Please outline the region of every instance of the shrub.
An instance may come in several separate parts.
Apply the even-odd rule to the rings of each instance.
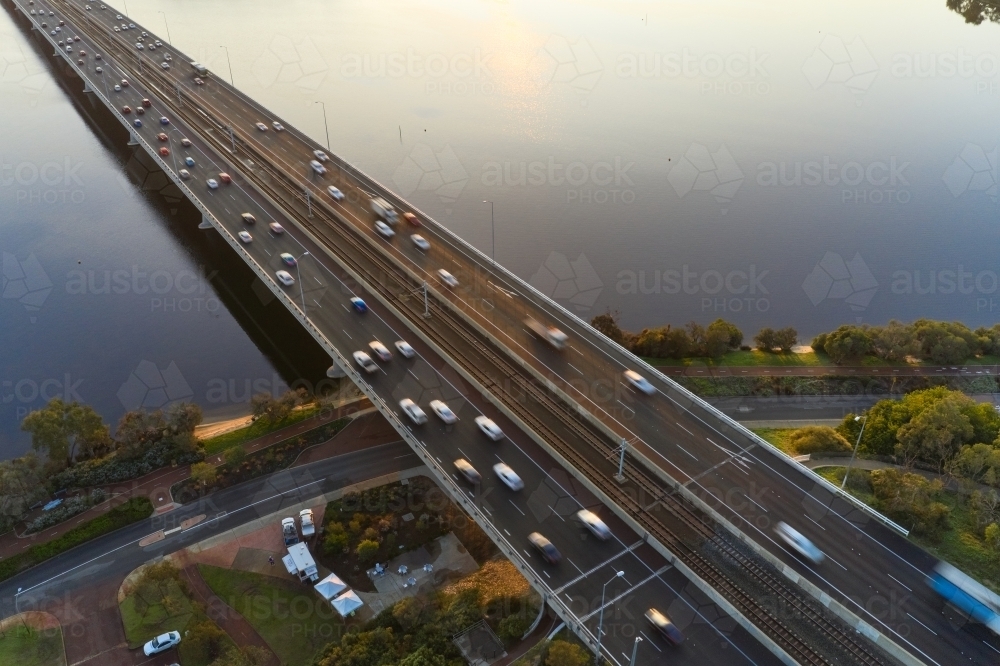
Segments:
[[[985,528],[985,540],[988,546],[994,550],[1000,551],[1000,526],[996,523],[992,523]]]
[[[831,427],[825,426],[807,426],[796,430],[788,436],[788,444],[797,454],[829,453],[851,451],[851,446],[845,438]]]
[[[216,468],[208,463],[200,462],[192,465],[190,474],[193,481],[202,485],[209,485],[215,481],[217,474]]]
[[[107,499],[107,493],[102,489],[98,488],[92,490],[89,494],[71,498],[67,500],[60,506],[48,512],[28,523],[25,535],[31,534],[41,531],[84,512]]]
[[[379,543],[376,541],[365,539],[360,542],[356,548],[355,552],[359,560],[364,563],[371,562],[377,555],[379,548]]]
[[[324,550],[328,555],[340,554],[349,545],[348,536],[344,529],[342,523],[334,522],[327,526],[323,544]]]
[[[183,639],[187,643],[186,647],[188,654],[196,655],[199,662],[208,663],[221,656],[226,645],[227,634],[213,622],[206,620],[188,628]]]
[[[560,640],[555,640],[550,644],[545,661],[545,666],[587,666],[591,659],[589,654],[584,650],[579,645]]]
[[[53,476],[49,483],[49,487],[54,489],[73,488],[112,484],[134,479],[175,462],[179,464],[193,463],[204,459],[204,451],[199,447],[180,451],[170,440],[163,440],[146,449],[139,457],[129,459],[118,454],[113,454],[103,457],[78,463]]]
[[[236,445],[225,450],[224,457],[226,464],[233,468],[237,467],[246,459],[247,455],[245,448],[241,445]]]
[[[882,469],[871,472],[872,487],[877,501],[877,507],[892,519],[905,525],[911,525],[913,531],[935,538],[948,526],[949,507],[935,500],[943,487],[940,480],[929,481],[916,473],[902,472],[896,469]]]
[[[515,614],[505,618],[498,624],[498,635],[505,644],[510,645],[520,640],[530,625],[529,619],[520,614]]]

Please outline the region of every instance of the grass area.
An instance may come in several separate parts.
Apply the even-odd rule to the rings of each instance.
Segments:
[[[751,430],[763,439],[787,454],[792,456],[797,455],[795,451],[793,451],[788,442],[789,435],[794,432],[797,428],[757,428]]]
[[[34,546],[23,552],[0,561],[0,581],[7,579],[22,571],[71,549],[83,543],[149,517],[153,512],[153,505],[147,497],[132,499],[112,509],[104,514],[70,530],[60,537]]]
[[[320,407],[314,403],[294,410],[289,416],[279,422],[269,423],[262,419],[258,419],[245,427],[202,440],[207,455],[219,453],[233,446],[247,442],[285,427],[298,423],[319,413]]]
[[[295,666],[312,663],[314,655],[331,640],[339,637],[344,628],[344,624],[331,606],[309,587],[298,582],[250,572],[226,569],[207,565],[198,565],[201,575],[218,597],[244,617],[268,644],[283,664]]]
[[[645,361],[655,366],[686,367],[694,366],[715,367],[768,367],[772,366],[791,367],[829,367],[833,369],[839,367],[832,362],[826,354],[813,352],[799,353],[768,353],[757,350],[736,350],[727,353],[719,359],[701,358],[669,359],[642,357]],[[890,362],[871,356],[865,356],[858,362],[848,364],[868,367],[907,366],[905,362]]]
[[[16,625],[0,635],[0,664],[16,664],[20,666],[62,666],[66,665],[61,628],[56,627],[44,630],[38,630],[22,625]]]
[[[952,510],[949,517],[950,528],[944,531],[939,540],[932,540],[920,535],[911,534],[910,540],[916,543],[937,558],[952,564],[996,592],[1000,592],[1000,587],[997,580],[997,572],[1000,568],[1000,553],[991,550],[986,544],[975,524],[975,519],[965,500],[956,493],[946,491],[941,493],[938,499]],[[816,470],[818,474],[839,486],[843,479],[846,467],[829,467]],[[848,482],[848,489],[853,495],[870,506],[875,506],[874,496],[867,492],[860,492]],[[868,473],[861,470],[854,470],[851,478],[858,472]]]
[[[222,653],[235,646],[231,638],[206,615],[203,605],[193,600],[180,571],[168,563],[160,563],[147,568],[134,583],[132,589],[120,604],[119,608],[129,648],[138,648],[154,637],[169,631],[181,632],[182,640],[177,649],[178,661],[186,666],[208,666]]]

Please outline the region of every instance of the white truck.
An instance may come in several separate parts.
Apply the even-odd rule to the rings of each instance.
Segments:
[[[285,546],[289,546],[299,542],[299,537],[294,518],[288,517],[281,520],[282,533]]]
[[[300,513],[301,532],[303,537],[306,538],[313,536],[315,533],[315,527],[313,517],[313,511],[310,509],[303,509]]]
[[[191,66],[196,72],[200,76],[205,76],[209,73],[206,67],[198,62],[192,61],[190,64]]]
[[[524,324],[534,333],[539,337],[547,342],[556,349],[563,349],[567,342],[568,336],[557,328],[550,326],[546,326],[531,317],[524,319]]]
[[[315,582],[319,579],[318,570],[315,562],[305,543],[296,543],[288,548],[288,554],[281,559],[283,563],[290,574],[298,576],[299,580],[303,582],[308,581],[306,580]]]
[[[398,221],[398,216],[396,211],[393,206],[382,197],[373,197],[370,202],[372,210],[381,218],[390,224],[396,224]]]

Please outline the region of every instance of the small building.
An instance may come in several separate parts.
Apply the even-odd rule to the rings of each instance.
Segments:
[[[290,574],[298,576],[301,582],[305,582],[306,580],[315,581],[319,579],[317,566],[305,543],[297,543],[288,547],[288,554],[281,559],[283,563]]]

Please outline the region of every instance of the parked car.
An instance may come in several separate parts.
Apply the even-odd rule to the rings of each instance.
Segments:
[[[414,424],[419,425],[425,423],[427,420],[426,413],[412,400],[407,398],[400,401],[399,405],[402,410],[411,420]]]
[[[545,561],[551,564],[557,564],[561,559],[561,554],[551,542],[539,532],[534,532],[528,535],[529,542],[538,550]]]
[[[429,404],[430,407],[435,413],[445,424],[454,424],[458,419],[457,415],[449,408],[447,404],[440,400],[432,400]]]
[[[181,642],[181,636],[179,632],[175,631],[171,631],[160,635],[147,642],[143,647],[143,651],[146,656],[151,656],[160,653],[176,646]]]
[[[483,415],[475,417],[475,423],[483,433],[493,441],[498,441],[504,437],[502,430],[490,419]]]

